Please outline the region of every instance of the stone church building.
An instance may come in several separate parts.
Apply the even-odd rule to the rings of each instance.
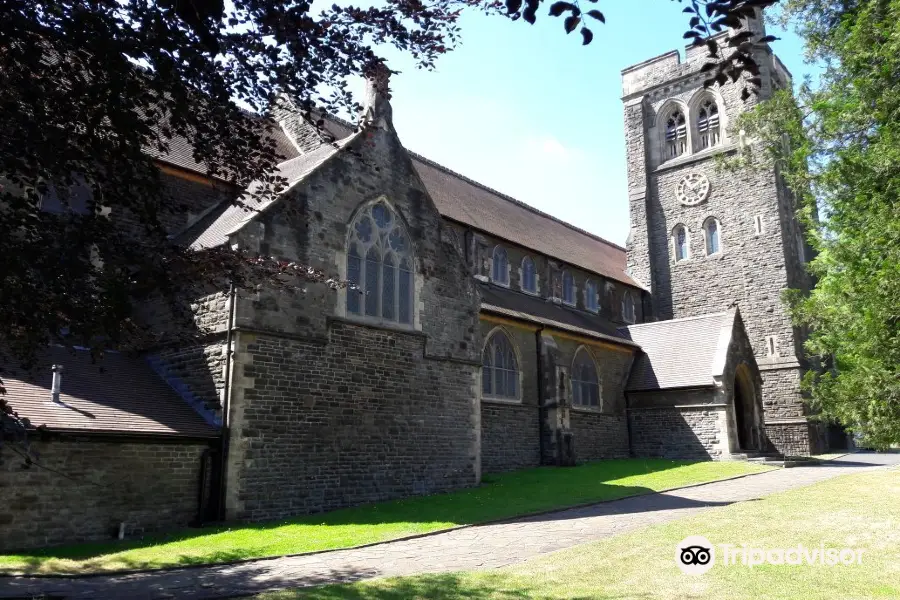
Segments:
[[[290,184],[280,196],[247,212],[230,202],[238,191],[210,178],[185,146],[157,158],[169,191],[181,195],[193,210],[170,223],[172,236],[199,252],[221,245],[306,264],[354,284],[346,289],[312,284],[301,290],[264,289],[197,297],[193,306],[203,343],[162,345],[136,357],[110,352],[101,371],[85,355],[51,348],[37,373],[14,373],[5,380],[15,409],[54,434],[38,448],[44,465],[76,475],[64,480],[41,468],[22,472],[12,459],[0,464],[0,547],[8,549],[129,535],[217,519],[264,520],[476,485],[484,473],[634,456],[725,460],[767,451],[806,455],[823,444],[800,399],[802,333],[793,328],[779,298],[784,288],[808,288],[803,243],[790,196],[775,170],[720,174],[713,158],[743,151],[727,124],[756,101],[741,102],[739,85],[703,89],[702,52],[690,48],[683,59],[674,51],[625,69],[623,83],[631,231],[624,249],[406,150],[394,130],[386,78],[372,77],[359,127],[332,118],[327,127],[338,141],[326,144],[286,103],[279,113],[280,172]],[[763,81],[760,99],[790,82],[788,72],[765,44],[757,48]],[[51,399],[51,365],[62,365],[59,400]]]

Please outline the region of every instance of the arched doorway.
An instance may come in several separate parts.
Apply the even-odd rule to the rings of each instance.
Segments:
[[[743,362],[737,369],[735,375],[733,405],[737,438],[738,450],[757,450],[759,445],[755,433],[756,414],[755,405],[757,396],[749,367]]]

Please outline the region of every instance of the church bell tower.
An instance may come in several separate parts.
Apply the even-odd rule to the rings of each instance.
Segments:
[[[683,59],[676,50],[626,68],[622,73],[631,229],[627,245],[628,273],[651,290],[651,312],[658,321],[713,313],[737,306],[741,312],[762,375],[766,430],[771,448],[788,455],[806,455],[821,449],[819,425],[808,420],[808,410],[801,398],[800,384],[806,365],[802,357],[802,332],[792,324],[781,297],[784,289],[809,289],[811,283],[805,269],[807,251],[791,196],[773,165],[756,164],[730,172],[717,168],[716,157],[733,157],[754,143],[728,128],[737,116],[770,96],[774,90],[792,85],[788,71],[767,44],[758,44],[754,52],[763,79],[758,94],[742,100],[743,81],[704,89],[703,82],[709,73],[700,71],[708,59],[706,46],[687,47]],[[761,18],[750,22],[756,39],[765,34]],[[765,160],[762,150],[753,153],[758,160]],[[676,342],[670,351],[680,352]]]

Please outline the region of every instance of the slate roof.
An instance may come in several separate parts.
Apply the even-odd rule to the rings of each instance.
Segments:
[[[735,324],[735,311],[730,311],[693,317],[626,326],[619,329],[620,334],[639,345],[643,352],[636,358],[627,387],[627,391],[646,391],[676,388],[713,386],[716,366],[723,363],[722,353],[727,351],[727,343],[722,344],[723,331],[729,341]]]
[[[235,232],[254,217],[259,211],[263,211],[275,201],[274,197],[263,201],[253,198],[252,194],[261,189],[264,184],[259,181],[252,183],[241,199],[242,205],[235,204],[229,201],[224,201],[221,209],[209,220],[203,219],[178,237],[195,250],[214,247],[225,243],[228,235]],[[337,153],[350,138],[334,144],[324,144],[312,151],[279,164],[277,168],[278,174],[288,180],[287,188],[282,191],[282,195],[322,164]]]
[[[626,265],[625,249],[465,177],[410,151],[414,166],[442,216],[464,224],[566,263],[632,286],[641,287],[625,273]],[[183,168],[205,173],[203,167],[194,161],[190,147],[184,140],[172,140],[169,156],[156,156],[161,160]],[[200,224],[195,224],[190,230],[197,232],[188,243],[204,247],[225,243],[224,235],[229,229],[218,223],[214,230],[200,239]],[[312,157],[329,144],[308,154],[300,155],[284,133],[277,129],[275,133],[279,148],[292,159]],[[339,139],[352,135],[354,129],[351,124],[340,119],[330,118],[326,122],[327,131]],[[237,225],[242,219],[232,214],[227,218],[232,227]],[[312,159],[311,169],[319,165]],[[204,219],[204,224],[209,225],[209,219]]]
[[[67,432],[98,432],[110,434],[137,434],[146,436],[216,438],[220,433],[198,414],[141,359],[110,351],[92,365],[89,351],[82,350],[70,351],[61,347],[51,347],[43,353],[34,369],[27,372],[15,364],[5,365],[3,379],[7,392],[6,397],[21,417],[27,417],[35,427],[45,425],[50,431]],[[52,364],[63,364],[60,401],[58,405],[51,400]]]
[[[552,302],[542,298],[480,282],[478,287],[481,294],[481,307],[482,311],[501,315],[529,322],[536,323],[598,339],[602,339],[626,346],[637,346],[627,339],[605,318]]]

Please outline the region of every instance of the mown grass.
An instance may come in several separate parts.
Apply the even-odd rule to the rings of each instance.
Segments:
[[[845,476],[762,499],[713,509],[688,519],[679,520],[554,553],[505,569],[386,579],[308,589],[267,593],[254,600],[369,600],[432,599],[507,600],[523,598],[542,600],[560,599],[635,600],[769,600],[900,599],[900,470],[895,469]],[[700,576],[683,575],[675,564],[676,543],[691,535],[702,535],[717,546],[724,543],[765,549],[806,547],[847,548],[865,549],[861,563],[849,565],[723,565],[720,553],[712,570]]]
[[[487,477],[481,486],[445,494],[418,497],[345,509],[282,521],[196,529],[126,541],[80,544],[0,556],[0,573],[23,573],[34,574],[95,572],[128,569],[160,568],[231,561],[351,547],[416,534],[547,510],[647,493],[766,470],[762,467],[741,462],[697,462],[654,459],[603,460],[572,468],[543,467]]]

